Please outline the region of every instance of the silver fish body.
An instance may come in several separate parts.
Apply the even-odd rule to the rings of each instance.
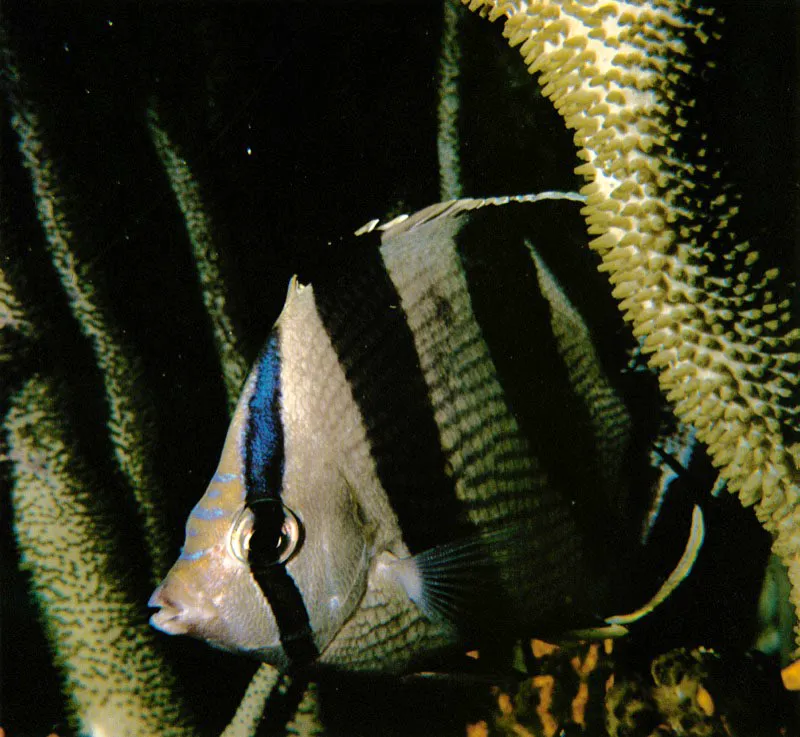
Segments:
[[[601,625],[630,601],[619,592],[634,545],[636,483],[658,481],[641,470],[649,461],[632,439],[632,418],[605,373],[587,325],[532,245],[519,237],[503,240],[503,223],[509,208],[536,213],[541,204],[502,204],[471,200],[440,204],[336,247],[306,287],[293,280],[282,312],[243,389],[214,478],[188,519],[183,552],[151,599],[153,625],[170,634],[190,634],[223,649],[245,652],[280,667],[312,663],[354,670],[407,671],[467,645]],[[673,576],[677,581],[691,568],[696,542]],[[495,281],[502,268],[511,281]]]

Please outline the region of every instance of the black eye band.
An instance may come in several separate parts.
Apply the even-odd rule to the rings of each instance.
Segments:
[[[291,667],[299,668],[310,664],[319,654],[313,638],[307,611],[301,595],[294,581],[283,564],[277,564],[251,572],[267,599],[279,628],[281,643],[289,659]]]
[[[252,516],[252,531],[247,544],[246,561],[252,570],[287,562],[293,557],[302,546],[304,539],[304,527],[296,514],[277,499],[261,499],[248,504],[246,509]]]
[[[281,643],[293,668],[306,666],[319,655],[315,644],[306,607],[294,580],[286,569],[284,552],[290,557],[293,549],[282,550],[279,542],[287,520],[291,519],[299,525],[296,529],[298,537],[293,543],[300,545],[302,541],[302,527],[293,512],[281,504],[278,500],[264,499],[250,504],[250,510],[255,516],[253,534],[250,541],[249,560],[250,570],[268,602],[278,625]]]

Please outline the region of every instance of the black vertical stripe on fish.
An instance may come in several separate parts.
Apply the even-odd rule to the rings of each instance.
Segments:
[[[304,601],[285,565],[271,560],[285,520],[285,512],[280,501],[284,460],[284,440],[280,412],[280,361],[277,334],[272,334],[256,363],[257,374],[254,389],[249,401],[245,433],[244,456],[246,499],[255,516],[254,528],[249,555],[251,572],[262,591],[272,611],[278,626],[281,643],[291,663],[296,666],[307,664],[318,655]]]
[[[244,448],[244,465],[247,501],[265,498],[279,499],[284,460],[284,441],[280,413],[280,362],[277,335],[273,333],[256,361],[257,378],[249,401]]]
[[[307,610],[295,582],[283,563],[252,570],[253,576],[267,599],[278,626],[281,644],[292,666],[299,667],[307,665],[317,657],[319,653],[315,644]]]
[[[379,479],[398,518],[405,542],[412,555],[464,535],[463,508],[456,495],[454,484],[445,471],[446,463],[413,337],[396,290],[385,269],[376,234],[337,246],[346,250],[322,265],[311,279],[317,309],[344,371],[363,419]]]
[[[458,249],[466,275],[473,310],[487,344],[507,401],[530,444],[534,455],[544,464],[550,479],[571,500],[575,520],[594,549],[609,550],[605,527],[610,521],[606,494],[613,490],[598,488],[597,456],[592,437],[590,416],[571,386],[550,325],[549,305],[540,291],[534,264],[524,239],[535,225],[548,219],[553,203],[539,203],[533,206],[486,208],[474,214],[456,236]],[[599,556],[589,555],[586,562],[603,565]],[[523,340],[519,337],[527,334],[532,338]]]

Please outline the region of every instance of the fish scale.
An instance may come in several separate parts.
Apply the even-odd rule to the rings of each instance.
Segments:
[[[419,650],[435,652],[447,648],[452,639],[452,633],[445,627],[432,628],[419,611],[397,600],[392,587],[375,586],[368,589],[360,613],[346,624],[324,655],[330,666],[356,670],[386,670],[389,664],[392,670],[402,670],[413,665]]]
[[[294,379],[286,384],[283,391],[283,414],[292,418],[313,415],[316,433],[325,438],[336,438],[337,444],[334,449],[343,462],[340,470],[345,476],[362,479],[359,497],[359,504],[377,536],[376,546],[384,546],[400,535],[395,515],[384,495],[377,493],[379,484],[363,422],[354,403],[351,390],[323,324],[316,312],[313,300],[309,298],[282,318],[281,345],[284,361],[299,368],[314,366],[315,373],[298,370]],[[285,422],[288,449],[304,441],[299,423]],[[294,473],[295,453],[290,451],[286,459],[290,465],[286,473]]]

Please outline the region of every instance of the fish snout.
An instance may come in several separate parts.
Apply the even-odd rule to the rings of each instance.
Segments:
[[[196,634],[204,629],[204,626],[213,615],[203,604],[201,595],[189,584],[173,574],[169,574],[159,586],[155,589],[148,602],[148,606],[160,608],[150,618],[150,624],[157,629],[167,634]]]

